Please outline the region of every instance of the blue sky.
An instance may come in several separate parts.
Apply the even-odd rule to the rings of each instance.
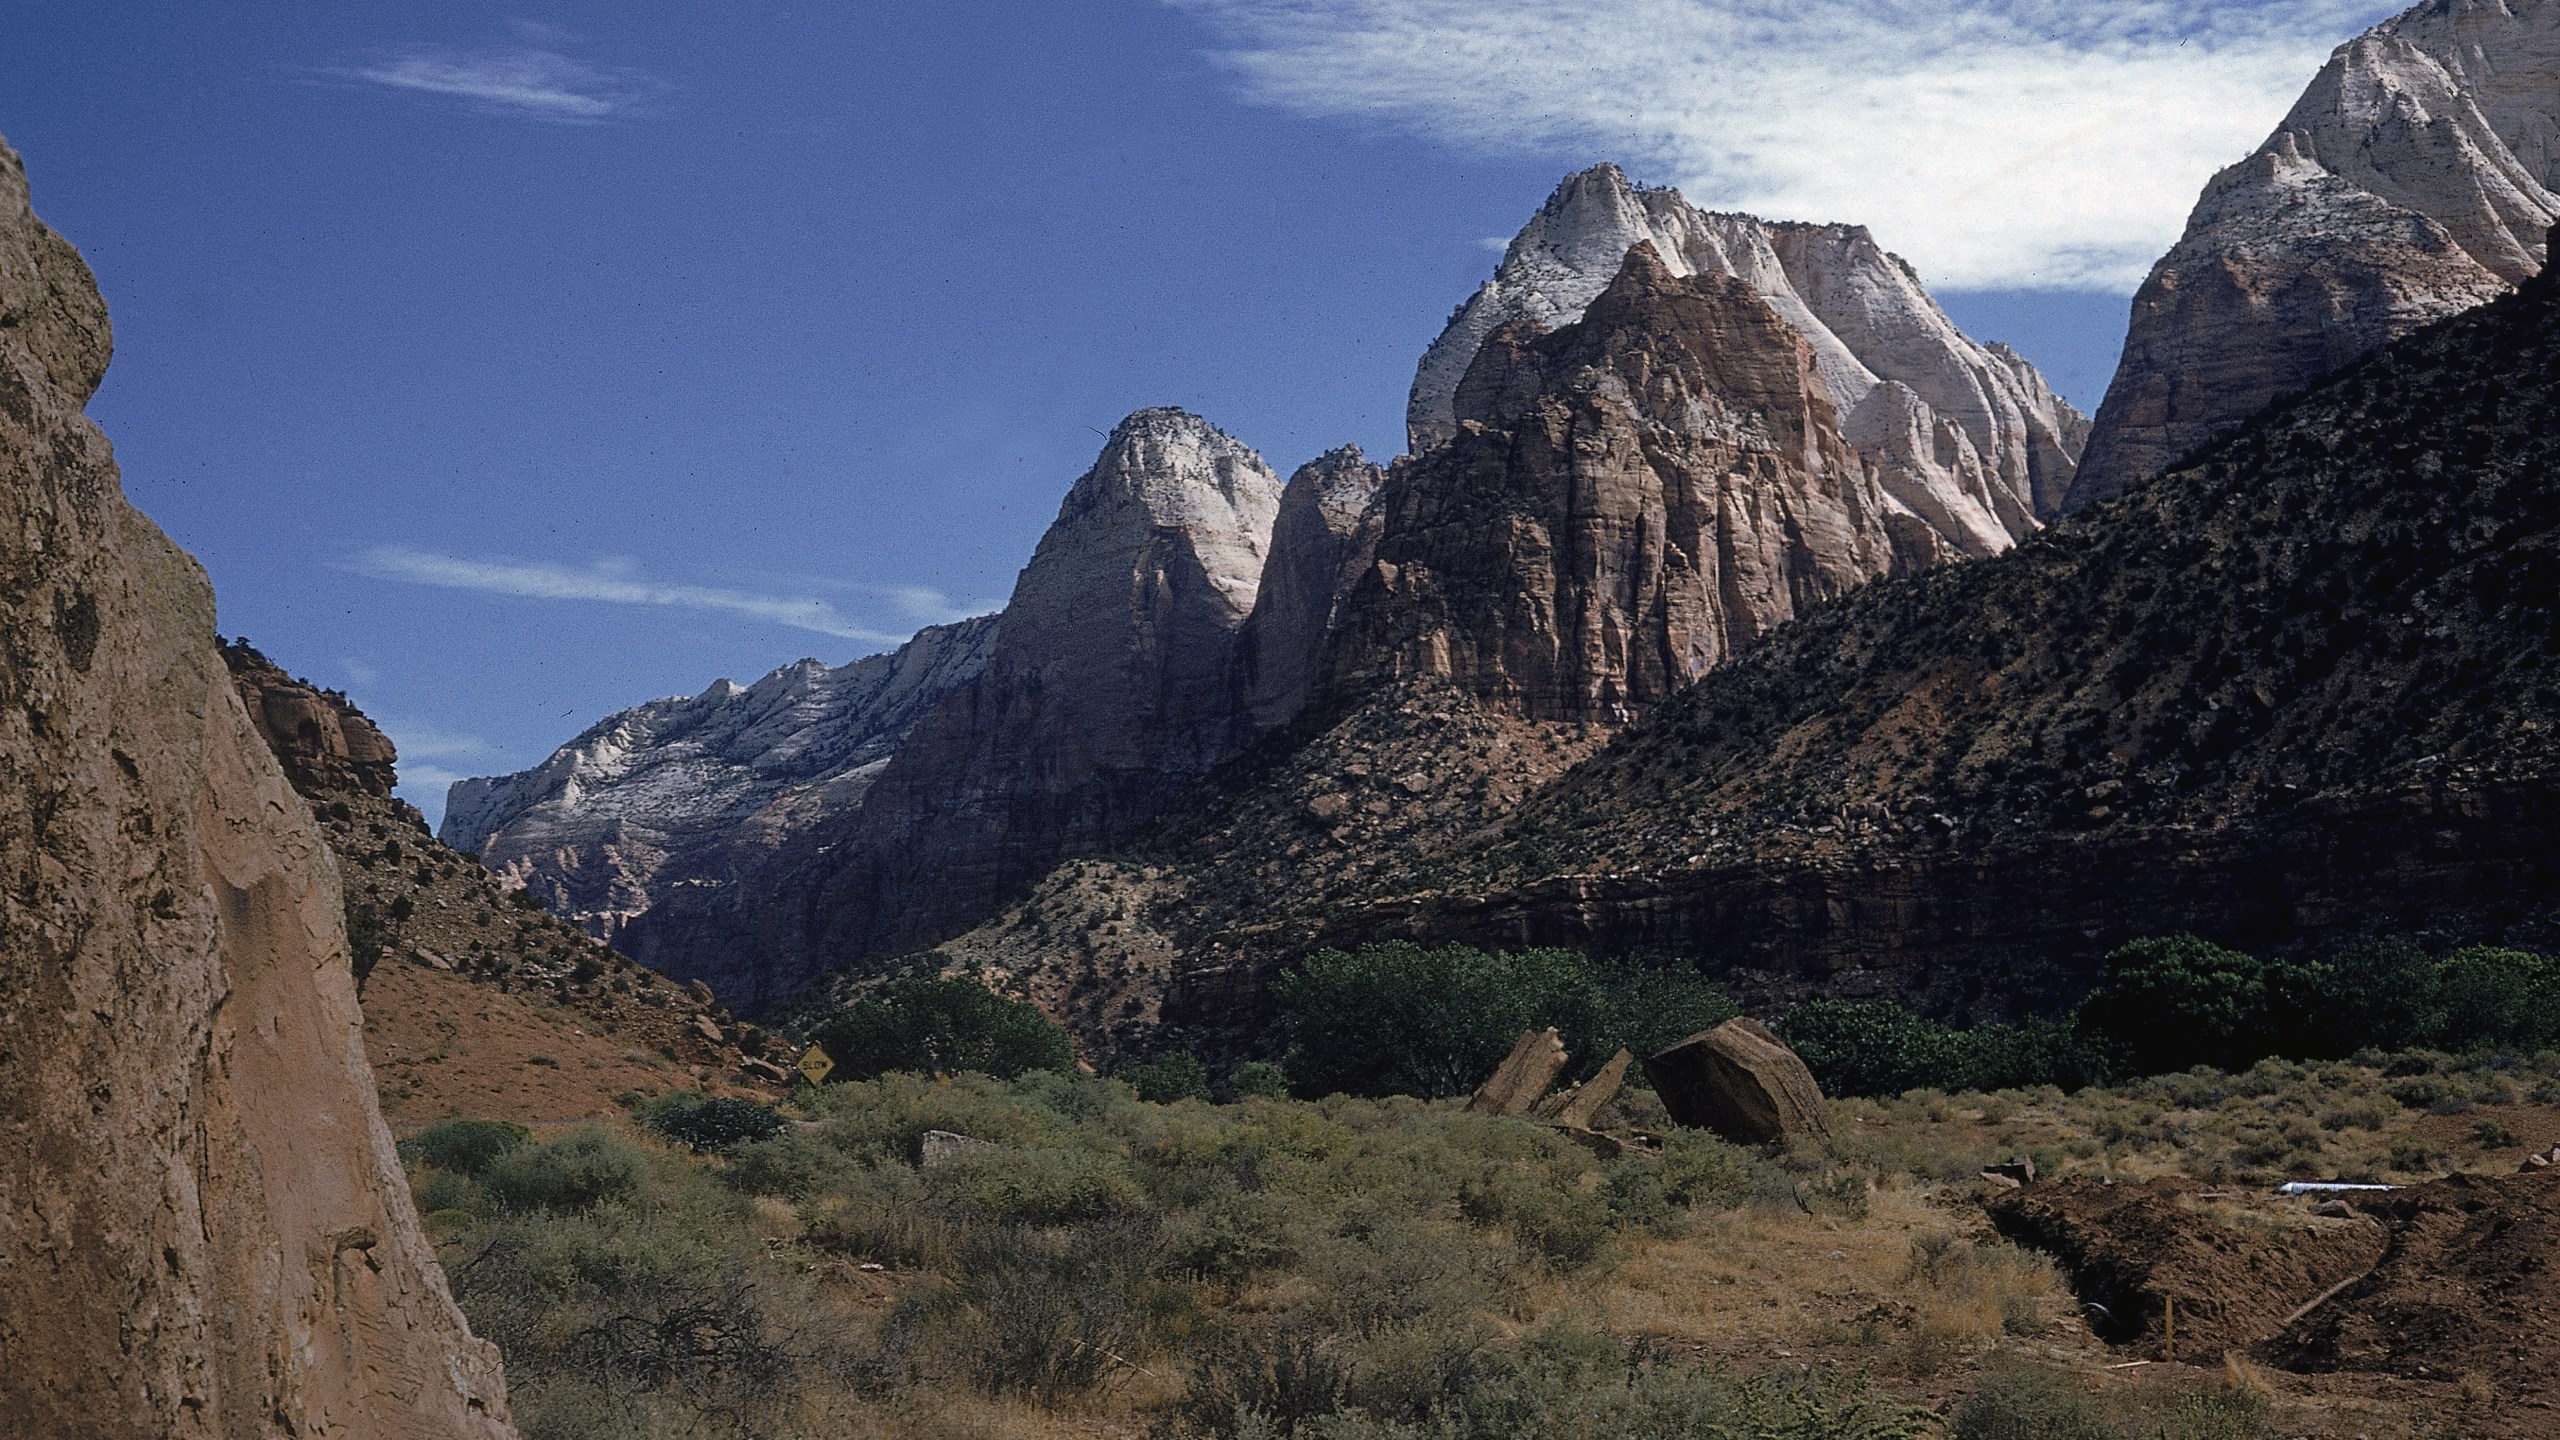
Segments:
[[[26,157],[39,210],[90,257],[113,308],[119,356],[92,411],[117,444],[130,496],[209,566],[224,625],[297,672],[347,690],[401,742],[406,793],[434,813],[446,778],[521,767],[614,708],[814,655],[840,663],[932,622],[999,605],[1062,494],[1121,414],[1148,404],[1194,408],[1288,468],[1344,440],[1394,454],[1413,361],[1563,172],[1607,158],[1713,206],[1865,223],[1914,260],[1969,329],[2019,346],[2085,407],[2104,391],[2133,281],[2176,231],[2198,184],[2265,134],[2332,45],[2387,11],[2333,0],[2275,6],[2051,0],[1100,0],[568,5],[166,3],[16,5],[0,57],[0,128]]]

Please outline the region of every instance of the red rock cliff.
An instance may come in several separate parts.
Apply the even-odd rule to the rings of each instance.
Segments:
[[[375,1099],[347,957],[339,883],[309,814],[252,726],[215,645],[213,597],[201,569],[123,499],[107,442],[81,413],[110,355],[106,311],[84,262],[31,213],[18,156],[0,144],[0,878],[0,1355],[0,1435],[193,1437],[512,1437],[497,1353],[469,1333],[423,1236]]]

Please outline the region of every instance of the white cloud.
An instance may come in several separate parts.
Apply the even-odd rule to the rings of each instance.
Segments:
[[[744,616],[845,639],[884,644],[903,643],[910,635],[866,626],[841,614],[830,602],[820,598],[766,595],[719,587],[653,581],[640,575],[635,563],[626,559],[601,560],[581,569],[542,561],[510,559],[476,560],[396,546],[369,549],[340,567],[379,578],[526,598],[670,607]]]
[[[1782,218],[1866,223],[1937,286],[2130,290],[2178,234],[2204,180],[2263,141],[2335,46],[2398,7],[2358,0],[1541,0],[1165,0],[1206,20],[1249,99],[1310,115],[1367,118],[1477,149],[1619,159],[1707,205]]]
[[[649,77],[635,70],[598,67],[540,45],[516,45],[476,49],[415,45],[326,72],[335,77],[461,101],[480,113],[567,123],[597,123],[636,108],[656,87]],[[528,32],[555,41],[566,38],[545,26]]]

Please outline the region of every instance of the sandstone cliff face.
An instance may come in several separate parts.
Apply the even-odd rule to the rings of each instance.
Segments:
[[[1302,942],[1408,934],[1681,954],[1783,991],[1905,995],[1950,1011],[2070,1002],[2115,943],[2182,929],[2257,947],[2325,944],[2372,932],[2551,945],[2560,930],[2560,406],[2560,275],[2545,273],[2511,296],[2392,346],[2181,469],[1994,559],[1864,588],[1720,669],[1533,803],[1441,892],[1336,917]]]
[[[1648,242],[1629,252],[1615,281],[1571,324],[1550,334],[1517,320],[1487,339],[1455,394],[1456,437],[1397,471],[1382,497],[1383,527],[1370,571],[1350,597],[1332,655],[1331,690],[1344,703],[1402,676],[1446,675],[1502,713],[1537,720],[1625,724],[1766,630],[1871,578],[1923,568],[1962,554],[1933,522],[1895,497],[1846,440],[1814,346],[1748,284],[1712,270],[1675,276]]]
[[[2341,48],[2265,145],[2209,183],[2180,242],[2158,264],[2136,298],[2123,360],[2100,412],[2070,503],[2073,509],[2117,493],[2386,342],[2493,298],[2542,268],[2546,234],[2560,210],[2560,0],[2429,0]]]
[[[447,844],[476,853],[502,880],[531,889],[549,909],[605,941],[675,888],[715,888],[734,883],[811,830],[856,809],[892,753],[923,715],[982,671],[995,644],[994,616],[924,630],[897,650],[832,668],[810,659],[779,669],[747,688],[722,680],[698,696],[655,701],[606,718],[527,772],[455,783],[439,833]]]
[[[215,645],[212,595],[199,568],[123,501],[107,443],[80,412],[108,362],[107,317],[85,265],[30,212],[18,157],[0,145],[0,648],[0,806],[0,995],[7,999],[0,1063],[0,1284],[0,1432],[21,1436],[512,1436],[496,1352],[469,1335],[422,1234],[372,1090],[343,930],[338,880],[309,817],[243,710]]]
[[[1239,635],[1238,656],[1242,719],[1251,731],[1284,726],[1302,710],[1320,677],[1326,651],[1343,602],[1372,561],[1383,517],[1376,501],[1388,473],[1365,459],[1357,447],[1345,447],[1314,460],[1293,475],[1282,493],[1256,603]]]
[[[799,864],[706,896],[674,895],[624,933],[634,957],[677,976],[700,977],[749,1014],[804,987],[827,963],[934,943],[982,916],[1077,846],[1109,843],[1142,825],[1181,784],[1226,758],[1240,738],[1236,712],[1237,639],[1259,588],[1283,485],[1257,454],[1195,417],[1173,409],[1135,413],[1115,430],[1094,467],[1076,482],[1014,588],[984,671],[937,706],[897,750],[856,813],[796,848]]]
[[[1462,307],[1420,363],[1407,412],[1412,451],[1419,457],[1456,436],[1458,387],[1483,342],[1512,320],[1528,319],[1549,330],[1569,324],[1611,283],[1630,247],[1649,241],[1675,276],[1711,272],[1743,280],[1805,338],[1852,443],[1917,513],[1928,515],[1959,554],[1992,554],[2057,512],[2072,481],[2088,423],[2013,352],[1974,343],[1957,329],[1900,259],[1882,250],[1862,226],[1775,224],[1747,216],[1700,212],[1671,190],[1637,188],[1612,164],[1569,176],[1511,245],[1495,277]]]
[[[243,641],[222,644],[222,652],[253,723],[265,737],[299,794],[354,793],[387,800],[396,784],[396,750],[391,741],[340,692],[323,690],[296,680]]]

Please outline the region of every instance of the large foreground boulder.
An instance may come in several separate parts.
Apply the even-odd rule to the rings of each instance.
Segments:
[[[1824,1139],[1830,1134],[1824,1097],[1803,1061],[1763,1025],[1747,1018],[1737,1018],[1674,1045],[1645,1061],[1646,1074],[1675,1124],[1708,1129],[1734,1143],[1754,1145]]]
[[[213,597],[203,571],[123,499],[107,441],[82,413],[110,354],[106,309],[80,256],[32,215],[17,155],[0,144],[0,876],[0,1278],[0,1436],[500,1440],[513,1435],[497,1351],[470,1334],[420,1227],[365,1061],[338,879],[313,820],[255,728],[216,648]],[[316,745],[312,758],[365,758]]]

